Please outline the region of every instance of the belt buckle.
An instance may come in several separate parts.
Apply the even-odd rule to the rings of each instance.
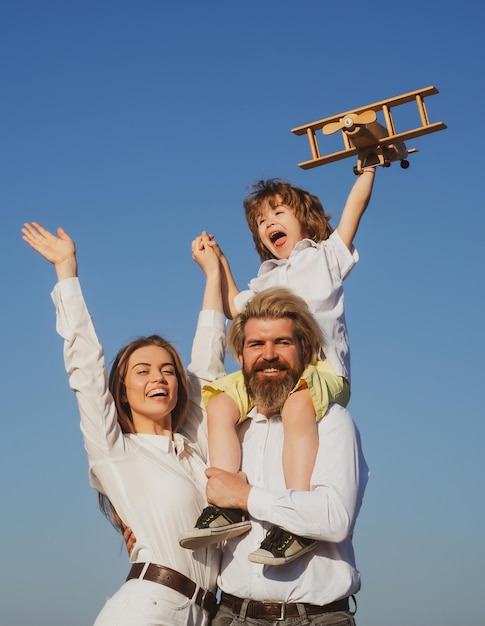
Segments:
[[[280,615],[277,619],[276,617],[276,621],[284,621],[286,618],[286,603],[280,603]]]

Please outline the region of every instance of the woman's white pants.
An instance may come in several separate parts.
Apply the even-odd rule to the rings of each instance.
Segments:
[[[112,597],[108,598],[103,608],[95,621],[94,626],[205,626],[210,623],[208,616],[192,599],[188,598],[176,591],[157,583],[141,579],[131,579],[124,584]]]

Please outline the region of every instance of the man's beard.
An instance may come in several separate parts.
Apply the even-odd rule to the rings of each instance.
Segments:
[[[270,377],[266,378],[258,371],[246,369],[243,362],[243,375],[247,390],[252,401],[259,411],[269,417],[280,412],[289,394],[298,381],[303,371],[304,367],[303,362],[298,362],[294,368],[289,368],[284,370],[285,374],[283,377],[276,379]],[[268,367],[279,367],[273,363]]]

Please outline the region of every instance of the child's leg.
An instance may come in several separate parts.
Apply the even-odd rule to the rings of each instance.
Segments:
[[[288,396],[281,412],[284,430],[283,461],[284,474],[287,488],[305,491],[310,489],[310,480],[318,449],[318,434],[315,410],[310,393],[306,386]]]
[[[350,387],[345,379],[336,375],[330,365],[325,361],[320,361],[313,365],[307,366],[298,384],[297,389],[288,398],[281,412],[284,429],[283,464],[286,486],[298,490],[308,490],[318,450],[318,421],[324,417],[330,403],[335,402],[345,407],[350,397]],[[309,552],[315,547],[317,542],[307,537],[301,537],[275,525],[271,525],[260,547],[249,555],[249,560],[256,563],[271,565],[282,565],[290,562]]]
[[[209,458],[211,466],[220,468],[233,473],[237,473],[240,469],[241,457],[241,452],[240,443],[236,431],[236,424],[240,418],[240,413],[236,404],[226,393],[222,392],[217,395],[210,400],[207,406],[208,434],[209,444]]]
[[[318,449],[318,436],[316,411],[308,388],[305,384],[288,396],[281,412],[284,430],[283,459],[283,466],[286,484],[287,488],[305,491],[310,490],[310,481],[314,466]],[[259,549],[249,554],[249,561],[269,565],[282,565],[288,563],[313,550],[317,542],[312,539],[299,536],[275,525],[271,525]]]
[[[235,401],[225,392],[221,392],[211,398],[207,404],[208,431],[209,443],[209,455],[211,466],[220,468],[230,472],[236,473],[240,470],[241,456],[241,449],[236,430],[236,425],[241,416],[240,410]],[[211,505],[207,505],[197,520],[194,528],[183,532],[179,536],[179,544],[185,548],[195,550],[244,534],[250,530],[251,524],[244,511],[236,509],[226,509]]]

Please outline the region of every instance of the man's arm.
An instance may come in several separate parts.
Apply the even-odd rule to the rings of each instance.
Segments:
[[[212,468],[206,472],[208,476],[207,493],[210,502],[219,506],[241,508],[248,511],[253,518],[280,526],[296,534],[322,541],[341,542],[351,534],[362,500],[368,477],[368,469],[360,447],[360,439],[349,412],[337,405],[332,405],[327,414],[319,423],[319,448],[311,483],[311,491],[299,491],[286,489],[278,482],[274,488],[245,484],[244,475],[234,476]],[[273,446],[268,440],[263,454],[269,459],[281,459],[281,444]],[[269,461],[270,475],[265,476],[265,484],[276,483],[275,474],[282,474],[281,469]],[[251,484],[251,472],[256,470],[248,459],[247,473]],[[248,441],[249,446],[255,435],[254,430]],[[243,438],[243,455],[247,449]]]
[[[350,249],[359,226],[361,218],[365,211],[369,203],[372,193],[375,176],[375,167],[372,166],[365,169],[358,177],[346,201],[337,230],[345,245]]]
[[[249,494],[252,488],[248,483],[245,475],[242,471],[236,474],[225,471],[216,467],[211,467],[206,469],[206,475],[208,479],[206,490],[208,502],[223,508],[230,508],[248,510],[248,502]]]
[[[248,510],[253,517],[268,521],[302,536],[310,537],[319,540],[339,543],[347,538],[352,532],[361,504],[368,478],[368,468],[361,450],[360,436],[349,412],[341,406],[333,404],[329,409],[324,418],[318,422],[319,445],[315,466],[312,474],[310,491],[299,491],[284,489],[274,491],[258,487],[251,490],[248,499]],[[271,486],[271,476],[266,480]]]

